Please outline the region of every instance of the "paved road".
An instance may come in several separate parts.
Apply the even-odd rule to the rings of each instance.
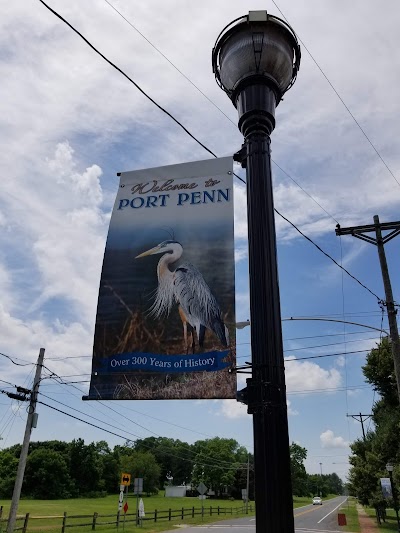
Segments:
[[[300,533],[313,532],[311,533],[322,532],[330,532],[339,531],[337,519],[338,511],[341,504],[346,501],[347,497],[339,497],[329,500],[325,500],[322,506],[313,506],[312,504],[294,510],[296,532]]]
[[[314,506],[311,504],[294,510],[296,533],[339,533],[340,530],[337,524],[337,519],[338,509],[342,503],[346,501],[346,497],[338,497],[333,499],[325,501],[322,506]],[[214,523],[182,528],[184,533],[201,533],[207,531],[214,530],[214,532],[231,529],[236,533],[252,533],[255,529],[255,517],[248,517],[244,518],[226,520]],[[172,531],[176,533],[181,528],[176,528]]]

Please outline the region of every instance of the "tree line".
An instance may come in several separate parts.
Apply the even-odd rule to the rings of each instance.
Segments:
[[[144,481],[144,491],[148,494],[155,494],[167,484],[197,486],[201,481],[219,497],[242,498],[242,489],[246,488],[247,472],[249,468],[249,498],[254,499],[254,477],[253,456],[234,439],[216,438],[201,440],[191,444],[175,439],[163,437],[150,437],[110,448],[106,441],[87,444],[81,438],[69,442],[59,441],[31,442],[27,462],[21,496],[39,499],[59,499],[81,497],[95,497],[118,492],[122,472],[131,473],[133,477],[142,477]],[[308,450],[293,442],[290,448],[293,491],[296,496],[326,495],[330,493],[341,494],[343,489],[342,480],[335,474],[321,476],[307,474],[304,465]],[[0,498],[11,498],[15,479],[21,446],[15,445],[0,451]]]
[[[371,412],[374,429],[367,426],[364,437],[357,440],[351,445],[352,455],[350,459],[349,488],[350,494],[356,496],[363,505],[368,505],[377,509],[392,506],[394,502],[383,498],[380,478],[389,478],[386,463],[392,463],[394,467],[393,476],[394,485],[400,488],[400,414],[398,393],[390,342],[389,338],[385,337],[367,356],[366,365],[362,368],[365,378],[379,395],[378,399],[374,404]]]

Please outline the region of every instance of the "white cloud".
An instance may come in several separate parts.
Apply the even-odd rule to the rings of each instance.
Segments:
[[[0,264],[0,288],[2,296],[0,307],[0,336],[2,340],[2,351],[10,355],[24,354],[24,359],[36,361],[39,347],[45,346],[46,356],[91,355],[92,336],[105,235],[108,223],[108,213],[104,215],[101,206],[103,198],[100,182],[101,170],[97,164],[80,171],[72,148],[67,141],[54,146],[54,155],[43,158],[45,163],[38,161],[29,174],[20,178],[20,189],[24,190],[32,176],[40,175],[40,186],[31,189],[30,195],[17,195],[23,207],[23,215],[18,211],[20,206],[8,195],[4,209],[12,225],[11,230],[0,234],[0,244],[8,250],[7,258],[13,258],[12,269],[5,263]],[[90,372],[90,358],[50,362],[49,366],[59,373]],[[48,198],[40,198],[40,188],[46,186]],[[22,369],[11,369],[13,375]]]
[[[0,72],[1,76],[0,99],[2,150],[0,156],[0,293],[0,334],[2,352],[36,361],[39,346],[46,346],[46,356],[90,355],[99,277],[109,216],[117,184],[116,172],[208,157],[202,148],[99,57],[70,30],[40,4],[13,2],[2,14]],[[198,3],[148,1],[140,3],[115,0],[115,5],[161,50],[233,120],[232,125],[106,3],[53,0],[53,5],[75,26],[218,155],[229,155],[239,149],[243,139],[237,128],[237,113],[226,95],[217,87],[210,66],[210,50],[221,28],[246,11],[242,1],[216,3],[208,0]],[[366,223],[366,205],[371,215],[379,213],[382,220],[395,220],[400,208],[398,186],[307,54],[303,52],[302,67],[295,85],[277,109],[277,126],[272,136],[273,159],[344,226]],[[333,0],[310,0],[306,10],[302,4],[291,3],[286,13],[300,37],[307,37],[307,44],[395,175],[400,176],[398,72],[397,36],[396,1],[391,0],[377,18],[373,2],[363,3],[360,17],[360,2],[342,4],[340,12]],[[273,164],[273,176],[276,207],[310,237],[318,237],[323,248],[336,223]],[[286,361],[287,391],[327,389],[341,385],[341,357],[328,371],[311,362]],[[247,233],[245,187],[235,179],[235,226],[237,241],[236,258],[240,269],[245,257]],[[58,372],[90,372],[90,358],[48,362]],[[289,247],[294,239],[303,239],[288,223],[276,216],[278,239]],[[351,238],[344,248],[344,266],[353,264],[368,247]],[[243,320],[250,317],[247,288],[242,280],[238,286],[237,306]],[[322,273],[327,284],[336,283],[339,269],[328,265]],[[322,298],[310,294],[316,313],[332,312]],[[242,413],[246,408],[234,401],[224,409]],[[166,21],[173,11],[174,15],[173,35]],[[8,379],[22,369],[10,364]],[[266,9],[262,0],[255,0],[252,9]],[[382,95],[381,79],[385,79],[385,99]],[[341,41],[337,40],[337,28],[341,28]],[[296,257],[288,258],[296,268]]]
[[[343,437],[339,436],[335,436],[333,430],[327,430],[320,435],[320,440],[322,448],[348,448],[349,444]]]
[[[233,399],[231,400],[221,400],[221,407],[218,413],[230,419],[235,419],[244,418],[248,416],[247,409],[247,405],[241,403]],[[295,416],[299,414],[297,410],[293,409],[291,406],[291,401],[287,399],[287,410],[289,416]]]
[[[345,366],[346,362],[345,358],[342,354],[335,359],[335,365],[341,368]]]
[[[287,405],[288,415],[291,416],[295,416],[299,414],[299,412],[291,407],[291,401],[289,400],[287,400]]]
[[[342,380],[340,372],[334,368],[327,370],[312,362],[308,361],[297,361],[294,356],[285,357],[285,367],[286,385],[288,393],[301,391],[306,392],[319,389],[326,390],[338,387],[341,385]]]
[[[247,411],[247,406],[233,399],[231,400],[222,400],[221,403],[221,411],[220,409],[221,414],[229,418],[233,419],[244,418],[248,416]]]
[[[247,246],[238,246],[240,247],[235,247],[235,261],[236,263],[245,259],[247,259],[248,255],[248,250]]]

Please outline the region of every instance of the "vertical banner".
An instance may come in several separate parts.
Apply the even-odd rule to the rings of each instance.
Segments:
[[[232,157],[228,157],[121,173],[119,188],[110,223],[100,284],[95,331],[91,381],[89,395],[83,399],[179,399],[236,398],[236,375],[228,370],[235,364],[235,308]]]
[[[390,499],[393,497],[392,493],[392,489],[391,485],[390,478],[380,478],[381,487],[382,491],[382,495],[384,499]]]

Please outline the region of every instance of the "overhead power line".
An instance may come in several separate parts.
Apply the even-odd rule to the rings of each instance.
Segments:
[[[325,73],[303,41],[299,37],[297,33],[297,38],[309,55],[312,60],[328,83],[351,117],[366,139],[389,172],[398,185],[400,186],[400,183],[384,159],[365,131],[355,117],[333,84]],[[276,0],[271,0],[280,13],[285,20],[289,23],[288,19],[286,17],[275,1]]]
[[[294,359],[288,359],[291,355],[291,349],[286,351],[290,353],[285,353],[284,356],[285,363],[287,362],[291,362],[307,360],[319,358],[331,357],[351,354],[355,354],[369,352],[373,349],[370,348],[366,349],[354,351],[349,351],[341,352],[326,354],[322,354],[313,356],[301,357],[294,356]],[[236,356],[238,357],[235,359],[251,358],[251,353],[243,356]]]
[[[0,356],[2,356],[8,359],[13,364],[17,366],[35,366],[35,364],[33,363],[19,363],[14,360],[19,358],[12,357],[3,353],[0,353]]]
[[[282,218],[287,222],[299,233],[307,240],[312,244],[324,255],[328,258],[337,266],[354,280],[361,286],[377,299],[379,304],[383,302],[383,300],[363,283],[335,260],[333,257],[326,252],[309,237],[302,232],[298,227],[283,215],[275,208],[275,212]]]
[[[48,404],[39,400],[36,402],[47,407],[81,422],[95,428],[113,435],[122,439],[125,441],[131,440],[125,436],[115,432],[99,426],[88,421],[66,412]],[[219,464],[217,463],[212,463],[212,464],[201,461],[201,464],[212,467],[219,468],[223,470],[227,470],[238,469],[236,465],[241,463],[236,463],[229,467],[221,465],[224,463]],[[187,462],[194,463],[196,462],[196,460],[176,455],[177,454],[168,453],[169,456],[174,457]],[[111,425],[101,421],[104,424],[112,426]],[[151,446],[144,446],[147,447],[151,450]],[[137,438],[142,439],[142,437],[136,436]],[[86,416],[90,416],[84,413],[82,413]],[[77,412],[79,410],[73,409]],[[94,417],[90,417],[94,419]]]
[[[205,98],[221,113],[233,124],[236,129],[237,126],[225,112],[216,104],[187,76],[157,47],[129,20],[112,4],[107,0],[103,0],[122,18],[155,50],[183,77]]]
[[[155,45],[125,16],[113,5],[107,0],[103,0],[124,20],[156,51],[183,77],[210,103],[224,116],[226,117],[233,126],[237,129],[237,124],[212,100],[183,72]],[[275,161],[271,158],[272,163],[278,168],[291,180],[313,201],[331,218],[337,223],[339,223],[336,218],[332,215],[310,194],[286,171]],[[245,181],[235,174],[233,174],[243,182]]]
[[[172,119],[177,124],[194,140],[202,147],[214,157],[217,158],[217,155],[206,146],[198,139],[170,113],[160,105],[151,97],[134,81],[121,69],[105,56],[93,45],[71,24],[63,17],[42,0],[39,0],[46,8],[69,27],[94,51],[111,66],[119,72],[159,109]],[[334,260],[330,255],[325,252],[291,222],[278,211],[275,208],[275,212],[294,227],[299,233],[313,244],[325,255],[330,259],[340,268],[342,268],[345,272],[373,295],[381,302],[382,300],[374,293],[354,276],[351,274]],[[239,179],[244,182],[242,178],[236,174],[233,174]]]
[[[300,185],[294,178],[275,161],[271,158],[271,160],[275,165],[276,166],[300,188],[311,200],[315,203],[331,218],[338,223],[339,223],[336,218],[325,209],[317,200]]]
[[[56,400],[45,394],[40,393],[41,396],[53,401],[59,404],[85,416],[89,417],[94,420],[115,429],[120,430],[120,428],[102,420],[86,413],[80,410],[70,406],[58,400]],[[155,433],[141,425],[134,423],[146,431],[158,437],[160,436]],[[123,431],[128,434],[137,438],[142,439],[142,437],[125,429]]]
[[[194,140],[203,148],[213,156],[217,157],[215,153],[213,152],[198,139],[180,122],[169,112],[159,104],[151,97],[130,77],[121,69],[100,52],[95,46],[91,44],[89,40],[84,37],[78,30],[63,17],[42,0],[39,0],[42,4],[58,18],[71,28],[80,38],[86,42],[86,44],[111,66],[123,75],[131,83],[151,102],[159,109],[168,116]]]
[[[313,389],[307,389],[287,392],[288,395],[298,395],[319,394],[348,391],[349,390],[357,390],[361,389],[372,388],[372,385],[359,385],[357,386],[348,386],[327,388]]]
[[[179,425],[164,419],[160,419],[142,412],[120,405],[119,408],[134,412],[146,417],[172,426],[210,438],[212,438],[212,435],[207,434]],[[46,367],[45,368],[52,373],[51,379],[53,379],[57,384],[62,385],[69,385],[74,388],[82,395],[82,391],[72,383],[63,381],[63,376],[56,375],[49,369]],[[93,402],[89,402],[90,406],[95,409]],[[71,395],[77,398],[77,396],[73,394],[67,389],[66,389]],[[96,409],[99,413],[104,414],[101,410]],[[248,445],[241,444],[241,446],[248,447]],[[103,405],[99,400],[100,405]],[[56,381],[56,377],[59,381]]]
[[[344,355],[352,354],[363,353],[371,351],[371,349],[363,349],[365,350],[350,351],[335,353],[318,355],[305,357],[295,357],[295,359],[288,359],[286,358],[290,356],[290,354],[285,355],[285,362],[297,361],[304,360],[329,357]]]

